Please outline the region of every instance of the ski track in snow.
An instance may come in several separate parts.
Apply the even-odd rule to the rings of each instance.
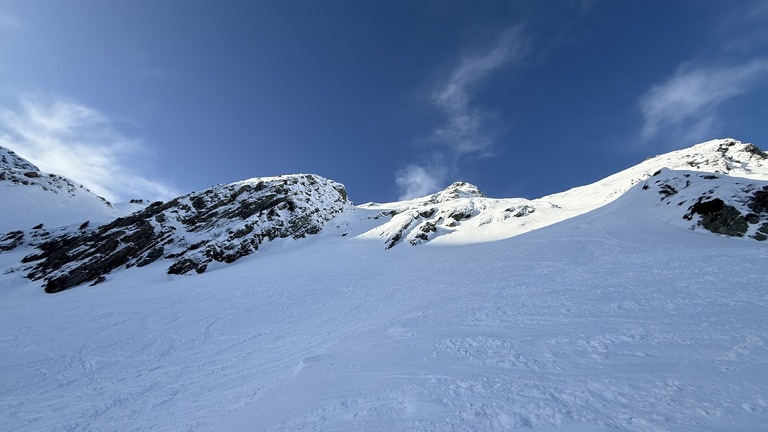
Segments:
[[[29,431],[401,430],[734,431],[767,430],[768,418],[768,270],[765,244],[688,231],[625,209],[618,212],[619,204],[511,239],[479,245],[406,247],[385,251],[380,243],[340,236],[355,227],[328,228],[316,239],[306,239],[283,251],[277,244],[229,266],[196,276],[168,277],[162,264],[110,274],[109,283],[45,296],[37,284],[24,282],[19,272],[0,277],[0,430]],[[8,268],[19,253],[0,254],[0,269]]]

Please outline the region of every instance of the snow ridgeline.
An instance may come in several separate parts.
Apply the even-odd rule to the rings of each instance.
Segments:
[[[372,202],[361,207],[381,212],[373,217],[387,220],[360,237],[384,240],[387,249],[402,244],[416,245],[428,242],[439,244],[462,244],[502,240],[556,223],[595,210],[619,198],[634,186],[647,180],[664,169],[693,171],[718,174],[722,177],[768,181],[768,157],[758,147],[731,139],[721,139],[706,142],[681,150],[657,156],[592,184],[533,200],[519,198],[503,199],[486,198],[475,186],[464,183],[455,183],[443,191],[428,197],[408,201],[380,204]],[[737,200],[760,199],[761,193],[755,190],[734,195],[715,188],[716,198],[744,210],[744,217],[755,211],[746,210]],[[708,179],[695,176],[691,181],[698,183]],[[762,241],[762,235],[755,236],[752,229],[750,236]],[[687,213],[683,210],[677,217],[681,218]],[[715,230],[723,235],[729,233]],[[753,215],[750,220],[757,221]]]
[[[182,274],[192,271],[203,273],[212,261],[231,263],[244,256],[254,253],[264,241],[290,237],[299,238],[319,232],[324,223],[351,206],[342,185],[315,175],[289,175],[269,178],[257,178],[235,183],[216,186],[198,193],[192,193],[164,203],[160,202],[153,203],[143,210],[90,231],[66,234],[36,245],[41,252],[26,256],[22,262],[34,264],[27,276],[34,280],[45,279],[45,292],[54,293],[88,282],[98,283],[104,280],[103,276],[120,267],[145,266],[161,258],[173,262],[168,268],[168,274]]]
[[[116,208],[106,200],[87,189],[83,185],[57,174],[42,172],[33,164],[6,148],[0,146],[0,201],[3,207],[3,213],[0,219],[0,234],[13,230],[28,229],[41,224],[53,227],[75,224],[79,225],[86,221],[105,223],[125,214],[125,210]],[[135,211],[138,207],[127,206],[130,211]]]
[[[354,208],[348,200],[343,186],[315,175],[295,175],[254,179],[218,186],[164,203],[158,202],[141,211],[102,226],[85,224],[55,231],[40,230],[14,231],[0,237],[0,251],[31,246],[18,271],[25,271],[32,280],[44,280],[46,292],[57,292],[85,283],[97,283],[118,268],[142,267],[158,260],[172,260],[167,269],[171,275],[206,271],[211,262],[229,263],[257,251],[263,242],[281,238],[299,238],[320,232],[326,222],[343,213],[354,233],[346,238],[371,239],[383,242],[386,250],[401,245],[478,243],[501,240],[560,222],[604,206],[641,184],[644,190],[652,189],[660,194],[663,207],[656,208],[669,222],[692,229],[702,228],[718,234],[762,240],[768,238],[768,158],[757,146],[729,139],[710,141],[685,149],[654,157],[595,183],[534,200],[488,198],[474,185],[458,182],[433,195],[413,200],[383,204],[371,203]],[[18,171],[37,168],[11,153],[5,164]],[[677,206],[668,206],[674,196]],[[660,203],[648,201],[653,207]]]

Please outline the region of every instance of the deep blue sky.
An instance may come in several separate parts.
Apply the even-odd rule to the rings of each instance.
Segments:
[[[68,175],[113,200],[162,197],[252,177],[294,173],[316,173],[345,184],[353,202],[390,201],[405,195],[426,194],[457,180],[473,182],[489,196],[534,198],[595,181],[653,155],[726,136],[768,147],[768,1],[378,1],[307,1],[7,0],[0,4],[0,142],[48,170]]]

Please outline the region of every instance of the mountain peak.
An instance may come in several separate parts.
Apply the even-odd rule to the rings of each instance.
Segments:
[[[443,190],[434,194],[429,197],[429,201],[432,203],[440,203],[461,198],[484,198],[485,196],[479,189],[477,186],[466,182],[455,182]]]
[[[3,204],[4,215],[0,220],[0,233],[27,228],[41,224],[57,227],[74,224],[79,225],[88,220],[101,223],[111,221],[121,213],[103,198],[91,192],[81,184],[58,174],[43,172],[36,166],[9,149],[0,146],[0,200]]]
[[[40,170],[33,164],[17,155],[16,153],[4,147],[0,146],[0,170],[4,172],[11,170],[33,172],[39,172]]]
[[[650,160],[660,159],[664,160],[664,166],[673,169],[690,169],[698,171],[719,172],[742,177],[764,177],[768,171],[768,154],[753,144],[743,142],[730,138],[724,138],[705,142],[680,150],[656,156]]]

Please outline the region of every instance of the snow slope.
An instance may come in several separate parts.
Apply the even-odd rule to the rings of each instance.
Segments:
[[[441,193],[415,201],[345,208],[313,235],[264,243],[257,253],[194,275],[169,275],[167,260],[112,272],[104,283],[47,295],[36,282],[26,281],[22,258],[35,250],[26,244],[0,254],[0,431],[93,431],[106,430],[179,431],[533,430],[542,431],[757,431],[768,425],[768,295],[768,242],[755,241],[768,216],[763,157],[740,144],[717,141],[702,151],[689,149],[665,162],[652,160],[582,190],[588,204],[578,202],[574,191],[540,200],[491,200],[469,184],[456,184]],[[742,233],[740,237],[713,234],[713,228]],[[431,247],[410,247],[410,239]],[[605,204],[572,216],[597,202]],[[437,230],[421,230],[430,221]],[[666,163],[677,170],[655,168]]]
[[[118,217],[139,209],[140,207],[128,205],[116,208],[102,198],[91,192],[82,185],[60,175],[41,172],[37,167],[4,147],[0,147],[0,200],[2,204],[0,216],[0,234],[15,230],[29,229],[41,223],[50,228],[75,224],[79,225],[87,221],[95,224],[108,222]]]
[[[377,241],[341,237],[367,231],[364,208],[353,211],[317,235],[240,260],[229,266],[194,276],[168,276],[160,263],[115,274],[108,283],[47,296],[15,272],[0,278],[1,360],[0,429],[25,431],[146,430],[159,431],[270,430],[498,430],[755,431],[768,424],[768,322],[765,317],[768,250],[764,243],[716,235],[668,223],[669,212],[660,212],[658,194],[638,186],[606,207],[543,229],[497,242],[448,247],[382,249]]]
[[[499,240],[544,227],[593,210],[607,204],[621,196],[634,185],[647,179],[663,168],[725,174],[734,177],[758,180],[768,180],[768,156],[754,145],[730,139],[721,139],[706,142],[681,150],[654,157],[595,183],[533,200],[517,198],[507,199],[488,199],[473,185],[458,183],[435,195],[410,201],[380,204],[375,203],[365,204],[365,208],[379,210],[378,218],[392,218],[362,235],[366,238],[379,238],[384,240],[386,247],[393,247],[397,244],[420,244],[428,241],[438,244],[463,244]],[[445,196],[454,198],[446,201]]]

